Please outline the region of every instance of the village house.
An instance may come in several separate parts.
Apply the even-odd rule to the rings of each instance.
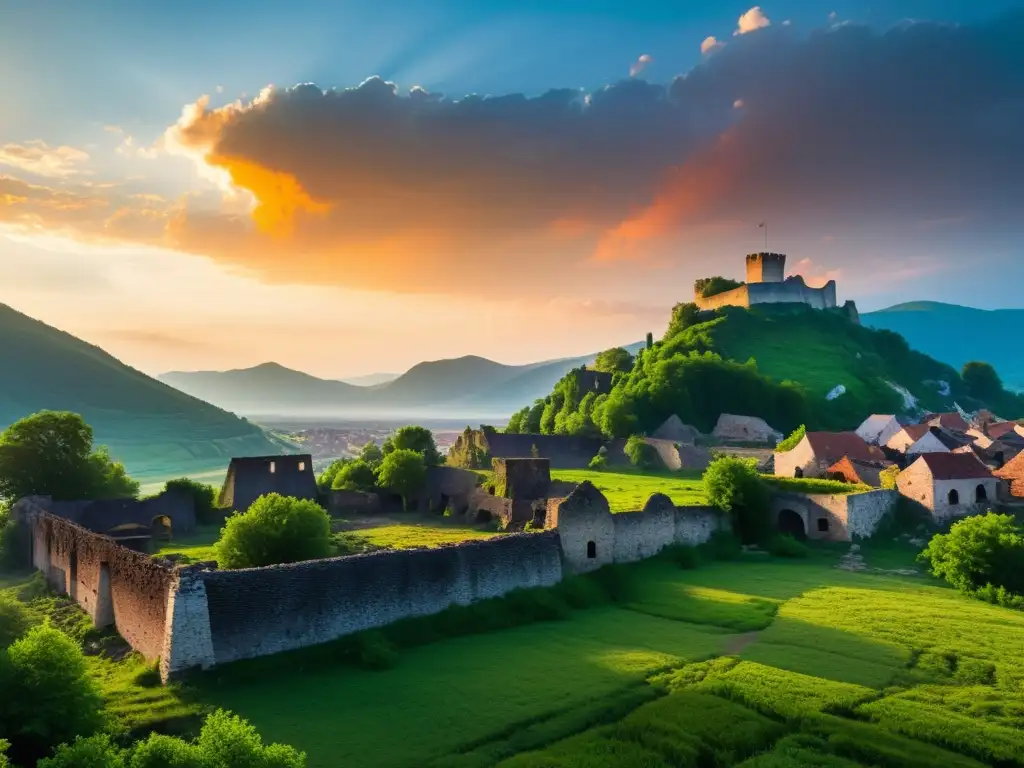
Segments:
[[[988,511],[990,503],[997,499],[999,480],[980,460],[970,453],[924,453],[897,477],[897,487],[900,493],[927,508],[937,520],[943,521]]]
[[[1024,452],[1023,452],[994,472],[994,476],[1005,482],[1010,496],[1016,499],[1024,499]]]
[[[905,425],[885,443],[885,447],[897,454],[907,457],[908,462],[912,457],[927,453],[947,453],[952,450],[941,437],[939,429],[927,424]]]
[[[848,456],[845,456],[826,470],[825,477],[837,481],[868,486],[875,488],[881,488],[881,472],[889,467],[894,466],[894,462],[884,461],[867,461],[852,459]]]
[[[854,432],[831,433],[827,432],[808,432],[798,445],[791,450],[774,454],[775,475],[790,477],[823,477],[834,464],[845,457],[868,463],[883,463],[888,459],[878,446],[871,446]]]
[[[660,427],[651,434],[652,438],[690,445],[695,444],[701,436],[700,432],[695,426],[684,424],[677,414],[673,414],[665,420]]]
[[[921,419],[919,423],[924,425],[941,427],[956,432],[961,432],[966,433],[972,426],[957,411],[944,413],[931,413],[927,414]]]
[[[782,439],[783,435],[771,427],[762,418],[748,416],[728,414],[721,414],[712,433],[715,440],[720,443],[747,444],[760,444],[773,447]]]
[[[885,445],[897,433],[904,427],[905,422],[895,415],[882,415],[876,414],[868,417],[856,430],[856,434],[869,444],[874,445]]]

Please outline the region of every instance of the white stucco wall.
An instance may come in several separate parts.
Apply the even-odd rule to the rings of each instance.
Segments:
[[[928,433],[905,449],[906,456],[918,456],[925,453],[950,453],[949,449],[932,433]]]

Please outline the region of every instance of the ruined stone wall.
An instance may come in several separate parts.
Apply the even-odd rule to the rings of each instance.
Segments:
[[[872,536],[882,519],[894,509],[900,495],[896,491],[877,490],[868,492],[852,494],[809,494],[778,492],[772,495],[771,506],[774,521],[778,524],[780,515],[789,510],[800,516],[807,538],[814,540],[835,541],[851,541],[853,537],[866,538]]]
[[[366,493],[358,491],[338,490],[331,490],[325,494],[327,508],[330,515],[341,517],[348,515],[370,515],[379,514],[382,509],[381,501],[378,495],[374,493]]]
[[[701,310],[705,311],[718,309],[727,306],[737,306],[747,308],[750,306],[750,297],[747,284],[737,288],[714,295],[710,297],[695,297],[695,302]]]
[[[510,499],[525,499],[530,500],[546,498],[551,484],[550,471],[550,460],[546,458],[495,458],[492,463],[494,474],[496,493]]]
[[[364,629],[379,627],[404,618],[436,613],[454,604],[464,605],[480,600],[497,597],[518,588],[552,586],[562,579],[558,532],[512,534],[491,540],[438,548],[376,553],[255,569],[201,572],[208,607],[213,664],[256,657],[325,642]]]
[[[51,514],[35,499],[23,499],[15,506],[17,518],[31,530],[33,565],[44,573],[51,587],[75,599],[91,617],[97,627],[114,624],[119,634],[135,649],[148,659],[156,659],[162,653],[169,589],[174,577],[173,570],[143,554],[118,545],[110,538],[87,530],[67,520]]]
[[[789,278],[783,282],[754,282],[707,298],[697,297],[695,301],[702,311],[713,310],[728,306],[737,306],[746,308],[759,304],[796,303],[805,304],[816,309],[828,309],[837,307],[837,298],[836,283],[831,281],[821,288],[813,288],[806,285],[800,276]]]

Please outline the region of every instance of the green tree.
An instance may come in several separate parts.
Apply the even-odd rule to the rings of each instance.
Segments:
[[[975,361],[966,363],[962,370],[962,378],[971,396],[976,399],[994,403],[1000,400],[1005,393],[1003,382],[993,366],[988,363]]]
[[[423,427],[411,425],[399,428],[395,433],[386,439],[382,447],[382,453],[384,458],[394,451],[403,450],[410,450],[420,453],[423,457],[426,466],[436,466],[442,464],[444,459],[438,451],[431,431]]]
[[[136,496],[139,485],[128,477],[122,464],[111,459],[105,447],[93,448],[93,431],[78,414],[67,412],[41,411],[11,425],[0,434],[0,497],[15,499],[30,495],[49,495],[58,500],[71,500]]]
[[[695,283],[695,291],[700,293],[703,298],[707,298],[741,287],[744,283],[720,276],[715,276],[698,279]]]
[[[504,430],[508,434],[518,434],[523,432],[523,426],[531,407],[527,406],[512,414]]]
[[[735,532],[744,543],[764,543],[770,538],[771,531],[768,489],[757,470],[756,459],[743,459],[735,457],[718,457],[711,462],[703,476],[706,493],[711,504],[729,515]]]
[[[25,606],[17,600],[0,594],[0,653],[4,650],[27,632],[31,625],[29,613]]]
[[[980,516],[968,517],[954,524],[948,534],[934,535],[919,558],[928,565],[932,574],[945,580],[954,587],[964,592],[970,593],[988,585],[1003,589],[1015,595],[1024,595],[1024,530],[1013,516],[990,513]]]
[[[6,754],[11,744],[6,740],[0,738],[0,768],[11,768],[11,764],[7,758]]]
[[[103,703],[99,689],[89,674],[81,649],[71,638],[52,626],[44,624],[32,628],[0,655],[0,736],[11,741],[11,760],[18,765],[32,765],[58,745],[76,738],[93,734],[104,725]]]
[[[58,747],[52,757],[40,760],[37,764],[37,768],[126,768],[126,752],[111,741],[110,736],[105,733],[86,738],[80,737],[70,744],[63,744]],[[179,764],[168,762],[161,768],[179,768]],[[180,768],[193,768],[187,764],[180,764]]]
[[[426,464],[423,454],[418,451],[407,449],[395,449],[384,456],[378,475],[378,480],[381,486],[388,488],[402,497],[404,509],[408,509],[410,498],[424,488],[426,480]]]
[[[324,558],[331,555],[330,520],[326,512],[314,502],[269,493],[257,499],[246,512],[229,517],[215,548],[218,565],[226,569],[250,568]]]
[[[325,491],[331,489],[337,475],[343,467],[352,462],[353,460],[349,458],[339,458],[330,463],[317,477],[317,487]]]
[[[344,490],[368,492],[376,488],[377,480],[375,468],[361,458],[341,466],[331,485],[331,490]]]
[[[620,347],[616,347],[601,352],[597,356],[594,363],[594,370],[609,373],[627,373],[632,369],[634,361],[633,356],[626,350]]]
[[[800,425],[797,429],[792,432],[789,436],[776,445],[776,452],[787,452],[793,450],[803,440],[806,435],[806,425]]]
[[[362,447],[359,458],[375,469],[378,467],[383,458],[383,454],[381,447],[371,440]]]
[[[164,491],[182,491],[189,494],[194,500],[196,519],[202,524],[209,524],[215,522],[218,517],[217,503],[218,491],[214,486],[186,478],[179,478],[165,482]]]

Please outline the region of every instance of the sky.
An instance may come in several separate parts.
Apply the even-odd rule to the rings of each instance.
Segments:
[[[404,370],[419,361],[476,354],[511,364],[585,354],[663,332],[672,305],[691,299],[694,279],[714,274],[743,278],[743,256],[764,246],[788,254],[788,271],[816,284],[835,278],[841,300],[855,299],[862,312],[912,300],[938,300],[986,308],[1024,307],[1024,240],[1019,233],[1024,186],[1024,4],[1000,0],[781,0],[754,6],[709,0],[467,0],[275,3],[0,0],[0,302],[101,346],[145,373],[239,368],[271,361],[330,378]]]

